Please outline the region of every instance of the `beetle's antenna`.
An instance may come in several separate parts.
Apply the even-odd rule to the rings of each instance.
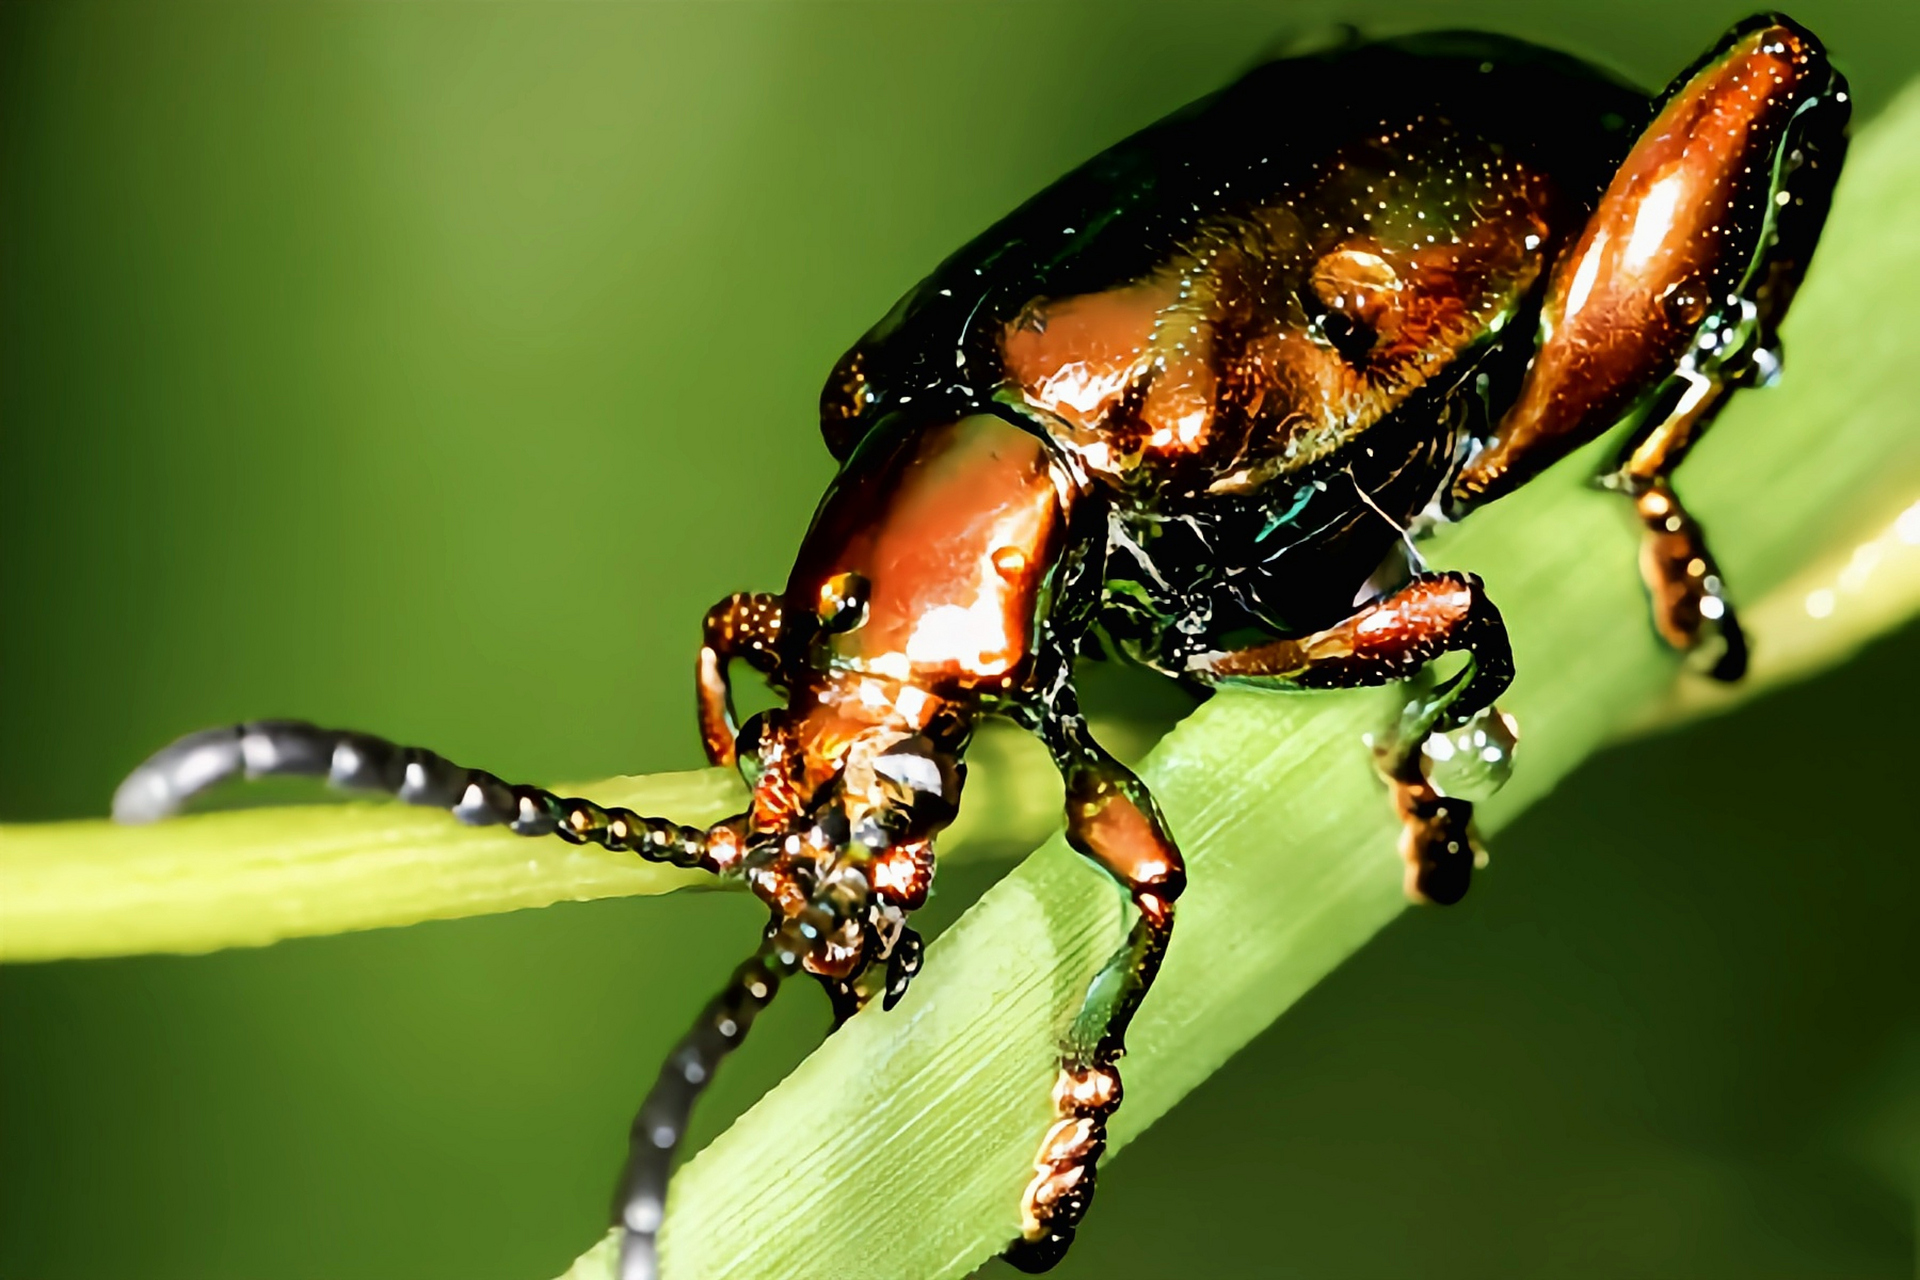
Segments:
[[[190,734],[165,747],[135,769],[115,791],[112,816],[121,823],[142,824],[175,814],[191,797],[232,778],[283,775],[321,777],[334,787],[384,792],[412,804],[446,809],[467,825],[504,825],[516,835],[557,835],[572,843],[593,842],[614,851],[635,852],[646,860],[717,871],[723,869],[706,831],[636,814],[624,808],[604,809],[584,799],[561,797],[538,787],[508,784],[486,771],[461,767],[426,749],[401,746],[377,737],[289,720],[266,720]]]
[[[798,920],[787,920],[770,934],[752,958],[735,971],[726,987],[705,1009],[665,1063],[632,1124],[628,1159],[613,1204],[614,1222],[623,1229],[618,1280],[658,1280],[657,1237],[663,1222],[667,1189],[674,1155],[686,1131],[693,1107],[725,1057],[742,1043],[757,1014],[772,1001],[782,980],[796,972],[806,945]]]

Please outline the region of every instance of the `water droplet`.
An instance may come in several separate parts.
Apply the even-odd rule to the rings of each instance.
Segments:
[[[1503,786],[1512,772],[1514,751],[1518,740],[1518,727],[1513,718],[1491,707],[1449,733],[1431,735],[1422,749],[1428,761],[1429,780],[1445,795],[1478,802],[1489,798]]]

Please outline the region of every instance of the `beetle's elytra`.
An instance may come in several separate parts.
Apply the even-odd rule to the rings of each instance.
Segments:
[[[822,430],[841,469],[815,514],[783,593],[729,596],[707,615],[697,671],[700,727],[712,761],[737,764],[753,791],[749,810],[703,831],[563,797],[364,735],[270,720],[188,736],[139,767],[114,798],[117,817],[148,821],[233,774],[310,773],[531,834],[594,843],[744,881],[771,909],[764,939],[672,1055],[641,1110],[615,1206],[626,1278],[653,1277],[671,1159],[700,1090],[785,979],[803,971],[825,985],[842,1020],[876,995],[891,1009],[920,965],[920,940],[908,922],[933,877],[932,841],[957,813],[969,737],[982,715],[1008,716],[1042,737],[1066,781],[1068,839],[1131,894],[1137,921],[1064,1054],[1010,1260],[1037,1272],[1063,1256],[1089,1203],[1108,1118],[1120,1104],[1123,1037],[1168,948],[1185,875],[1177,845],[1142,783],[1095,742],[1075,702],[1076,657],[1115,654],[1195,683],[1307,688],[1386,684],[1456,651],[1465,668],[1413,702],[1376,760],[1401,818],[1408,893],[1438,903],[1460,899],[1472,874],[1471,805],[1429,779],[1423,743],[1487,713],[1513,674],[1504,623],[1475,576],[1422,570],[1411,540],[1432,523],[1461,518],[1617,424],[1632,424],[1606,485],[1627,495],[1645,526],[1642,567],[1658,632],[1723,680],[1741,675],[1746,647],[1703,535],[1669,484],[1673,471],[1736,387],[1770,379],[1780,363],[1774,331],[1807,267],[1844,154],[1849,94],[1812,34],[1767,14],[1737,25],[1656,102],[1567,57],[1495,35],[1450,33],[1389,40],[1273,62],[1088,161],[939,266],[837,364],[821,397]],[[737,658],[763,672],[787,702],[735,728],[728,671]]]

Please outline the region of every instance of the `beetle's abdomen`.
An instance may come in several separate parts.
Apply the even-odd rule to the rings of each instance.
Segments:
[[[1002,328],[1003,396],[1021,405],[1095,478],[1134,492],[1247,492],[1320,459],[1352,441],[1514,316],[1542,269],[1553,235],[1551,197],[1545,178],[1478,139],[1459,137],[1445,120],[1424,117],[1342,147],[1278,193],[1206,217],[1167,257],[1142,276],[1098,292],[1033,300]]]

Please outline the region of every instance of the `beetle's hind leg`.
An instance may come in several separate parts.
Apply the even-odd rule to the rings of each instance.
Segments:
[[[1303,637],[1278,640],[1236,651],[1202,654],[1193,659],[1188,674],[1208,684],[1297,689],[1343,688],[1380,685],[1415,675],[1422,667],[1449,652],[1463,652],[1468,661],[1461,671],[1410,703],[1394,736],[1379,752],[1379,763],[1403,822],[1402,848],[1409,897],[1449,905],[1465,895],[1478,854],[1469,833],[1472,803],[1442,794],[1429,778],[1423,746],[1431,735],[1458,728],[1489,708],[1512,681],[1512,653],[1502,618],[1477,577],[1458,573],[1424,574],[1333,627]]]
[[[719,871],[732,861],[733,842],[716,843],[712,832],[638,815],[623,808],[605,809],[587,800],[561,797],[539,787],[508,784],[486,771],[461,767],[426,749],[401,746],[375,736],[288,720],[266,720],[190,734],[156,753],[132,772],[115,792],[113,814],[122,823],[146,823],[174,814],[193,796],[232,778],[283,775],[318,777],[337,787],[382,792],[412,804],[446,809],[468,825],[503,825],[518,836],[556,835],[572,843],[595,843],[616,851],[637,853],[646,860]]]
[[[1149,792],[1139,778],[1093,741],[1068,689],[1057,695],[1042,732],[1062,772],[1066,794],[1066,835],[1073,847],[1109,873],[1129,894],[1138,913],[1127,940],[1097,975],[1067,1038],[1053,1094],[1056,1120],[1042,1139],[1022,1205],[1022,1234],[1007,1249],[1007,1261],[1027,1273],[1048,1270],[1065,1255],[1093,1196],[1097,1161],[1105,1149],[1107,1121],[1121,1103],[1121,1082],[1117,1062],[1125,1051],[1125,1030],[1154,982],[1171,938],[1175,901],[1185,887],[1184,865]]]
[[[1769,380],[1780,364],[1774,336],[1808,264],[1825,218],[1844,151],[1849,94],[1814,36],[1779,15],[1762,15],[1737,25],[1697,67],[1671,87],[1581,230],[1555,260],[1542,304],[1536,352],[1513,402],[1480,452],[1466,461],[1452,487],[1456,514],[1497,498],[1580,446],[1628,420],[1642,424],[1605,483],[1632,497],[1645,530],[1641,561],[1659,633],[1676,648],[1700,654],[1716,678],[1735,679],[1745,670],[1745,645],[1702,533],[1668,483],[1673,470],[1737,387]]]

